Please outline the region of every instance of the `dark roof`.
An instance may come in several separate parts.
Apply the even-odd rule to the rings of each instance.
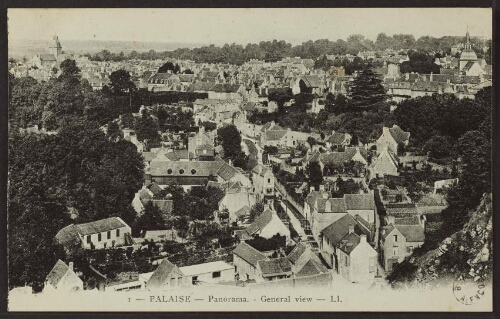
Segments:
[[[45,61],[57,61],[56,57],[52,54],[40,54],[40,60]]]
[[[75,243],[79,241],[79,239],[76,226],[75,227],[74,223],[63,228],[57,233],[55,237],[58,242],[63,245],[68,244],[72,242],[76,242]]]
[[[177,267],[177,266],[173,264],[166,258],[165,257],[148,281],[146,285],[148,289],[149,288],[157,288],[162,287],[169,278],[170,274],[177,269],[178,273],[182,273]]]
[[[288,274],[290,275],[292,271],[292,265],[289,260],[285,256],[280,258],[275,258],[267,260],[260,260],[257,262],[260,269],[263,277],[270,276]]]
[[[259,216],[251,225],[246,228],[246,232],[250,235],[252,235],[266,227],[272,219],[273,213],[274,212],[269,209],[267,209],[259,215]]]
[[[237,93],[240,87],[240,85],[236,84],[216,84],[210,88],[209,91],[214,91],[220,93]]]
[[[162,213],[165,214],[169,214],[172,212],[173,208],[173,200],[145,200],[144,203],[145,204],[150,201],[159,208]]]
[[[343,143],[348,137],[346,133],[341,133],[335,132],[326,139],[326,142],[328,142],[335,145],[339,145]]]
[[[267,259],[267,256],[262,253],[244,242],[241,242],[233,251],[233,253],[255,267],[257,267],[258,260],[262,260]]]
[[[235,176],[238,172],[234,167],[225,163],[224,163],[217,172],[217,173],[220,177],[226,181],[229,180]]]
[[[403,142],[409,139],[410,133],[406,132],[405,132],[398,126],[394,124],[392,128],[389,128],[389,131],[391,135],[397,143]]]
[[[148,188],[153,194],[154,195],[158,195],[162,190],[157,184],[153,182],[153,183],[148,186]]]
[[[216,176],[218,171],[226,163],[219,161],[183,161],[161,162],[156,162],[152,161],[149,169],[145,172],[155,176],[190,176],[201,177]]]
[[[65,275],[69,268],[69,266],[61,260],[59,259],[54,266],[47,276],[45,280],[53,286],[56,288],[59,282],[63,277]]]
[[[318,275],[322,273],[326,273],[329,271],[323,265],[319,263],[312,259],[310,259],[300,270],[296,275],[297,277]]]
[[[158,82],[163,83],[175,74],[172,73],[157,73],[150,77],[148,81],[150,83],[154,83],[154,81],[160,81]]]
[[[374,210],[375,208],[374,195],[372,194],[344,194],[344,198],[347,211],[348,210]]]
[[[199,81],[201,82],[197,82],[190,85],[186,91],[188,92],[201,91],[207,91],[212,87],[214,86],[215,82],[211,82]]]
[[[424,242],[425,239],[424,228],[419,225],[397,225],[393,226],[396,227],[406,239],[407,242]]]
[[[278,130],[270,129],[265,132],[266,140],[267,141],[280,140],[287,132],[287,130]]]
[[[358,224],[354,217],[349,214],[345,214],[345,215],[322,230],[321,232],[325,238],[327,238],[332,246],[336,246],[349,232],[349,227],[350,225],[354,226],[354,233],[361,234],[366,234],[363,230]]]
[[[387,215],[391,215],[395,216],[400,215],[405,215],[399,217],[404,217],[413,215],[418,216],[419,213],[417,207],[413,204],[405,204],[389,203],[391,204],[387,204],[385,208],[386,210]]]
[[[346,253],[346,254],[350,254],[357,246],[360,242],[360,236],[355,233],[348,233],[340,242],[337,247]]]
[[[288,256],[287,256],[290,261],[294,264],[306,250],[308,248],[302,243],[298,243],[294,248],[289,254]]]
[[[108,231],[127,226],[120,218],[116,217],[111,217],[109,218],[100,220],[88,223],[83,224],[75,225],[79,233],[84,236]]]
[[[343,198],[327,198],[329,199],[321,198],[316,199],[317,207],[318,212],[341,213],[345,213],[346,211],[346,207],[345,202]],[[326,210],[328,202],[330,206],[330,210]]]

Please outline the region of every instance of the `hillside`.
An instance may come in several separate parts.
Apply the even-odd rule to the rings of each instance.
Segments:
[[[398,265],[388,277],[389,282],[396,288],[404,286],[431,286],[450,285],[455,279],[481,281],[490,281],[492,277],[493,256],[492,245],[492,205],[491,194],[485,194],[482,199],[480,205],[469,214],[470,219],[461,230],[442,241],[436,249],[429,251],[421,256],[412,258]]]

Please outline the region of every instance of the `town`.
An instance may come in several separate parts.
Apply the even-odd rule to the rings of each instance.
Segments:
[[[464,27],[463,35],[448,46],[420,47],[415,38],[380,35],[371,44],[361,36],[352,36],[347,43],[358,43],[359,51],[340,49],[339,41],[317,40],[292,49],[283,41],[263,42],[259,45],[210,47],[163,52],[66,54],[63,39],[55,35],[45,51],[23,59],[9,59],[9,293],[77,293],[81,291],[175,291],[185,287],[284,288],[351,286],[362,290],[395,288],[400,283],[434,279],[460,262],[449,256],[453,243],[441,244],[466,225],[468,212],[475,209],[491,190],[489,151],[491,147],[491,41],[475,37]],[[430,252],[442,259],[430,268],[417,273],[418,258]],[[487,243],[479,248],[483,255],[469,266],[491,263],[491,248]],[[488,218],[477,236],[487,236]],[[477,271],[473,271],[471,277],[488,276]]]

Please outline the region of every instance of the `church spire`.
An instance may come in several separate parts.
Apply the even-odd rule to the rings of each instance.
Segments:
[[[468,28],[468,24],[467,26],[466,39],[466,43],[465,48],[469,50],[471,49],[470,36]]]

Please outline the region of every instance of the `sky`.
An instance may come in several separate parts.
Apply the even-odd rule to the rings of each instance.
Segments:
[[[468,25],[471,36],[492,37],[492,17],[491,9],[483,8],[353,8],[306,8],[272,9],[268,8],[234,9],[203,9],[199,8],[185,9],[30,9],[8,9],[8,25],[9,39],[50,40],[55,33],[62,40],[102,40],[216,44],[232,43],[245,44],[276,39],[298,44],[308,40],[327,39],[334,41],[340,38],[345,40],[350,34],[360,34],[375,41],[377,34],[383,32],[389,35],[403,33],[413,34],[417,39],[424,35],[439,37],[447,35],[464,36]]]

